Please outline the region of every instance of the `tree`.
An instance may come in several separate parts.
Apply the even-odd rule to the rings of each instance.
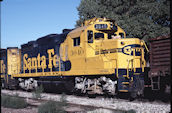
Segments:
[[[170,0],[129,0],[131,1],[125,0],[81,0],[81,2],[78,8],[77,9],[79,13],[79,19],[77,22],[77,26],[80,26],[84,21],[85,20],[90,19],[94,17],[104,17],[109,18],[115,20],[118,25],[126,31],[127,37],[135,37],[146,40],[146,42],[148,38],[158,37],[157,36],[169,34],[170,32]]]

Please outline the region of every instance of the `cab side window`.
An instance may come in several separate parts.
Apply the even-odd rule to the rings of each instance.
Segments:
[[[87,32],[87,37],[88,43],[93,43],[93,31],[89,30]]]
[[[119,35],[122,37],[120,38],[124,38],[124,33],[119,33]]]
[[[78,38],[73,38],[73,46],[76,47],[74,46],[79,46],[80,44],[80,37],[76,37]]]

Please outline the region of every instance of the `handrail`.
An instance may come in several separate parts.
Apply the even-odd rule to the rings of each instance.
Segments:
[[[149,51],[149,50],[147,46],[148,45],[146,45],[144,40],[141,40],[142,44],[143,44],[147,51],[148,53]]]
[[[118,69],[117,59],[112,59],[110,60],[115,60],[116,62],[116,71],[117,69],[116,73],[117,73],[116,75],[118,79]]]
[[[135,60],[135,52],[136,50],[134,48],[133,55],[133,62],[134,68],[134,72],[136,72],[135,63],[134,58]]]
[[[95,50],[88,42],[87,44],[94,50]]]
[[[144,58],[144,51],[142,47],[141,52],[141,60],[142,72],[144,72],[144,67],[145,63]],[[143,65],[143,63],[144,63],[144,64]]]
[[[60,56],[59,58],[59,72],[61,76],[61,65]]]
[[[130,61],[133,59],[129,60],[126,61],[128,61],[127,72],[127,77],[129,80],[129,67]]]
[[[142,63],[141,61],[142,68],[142,72],[144,72],[144,68],[145,63],[144,58],[144,51],[142,47],[141,52],[141,59]],[[148,53],[149,51],[149,50],[144,40],[141,40],[141,44],[142,46],[143,44],[146,49]],[[142,64],[143,62],[144,64]]]
[[[129,71],[129,65],[132,60],[133,64],[134,65],[135,65],[135,61],[133,60],[138,59],[142,60],[140,61],[140,65],[142,68],[142,72],[144,72],[144,67],[145,63],[144,58],[144,50],[145,49],[141,48],[141,58],[136,58],[136,54],[134,49],[133,54],[133,59],[128,59],[127,73],[127,77],[129,77],[128,72],[129,74],[128,69]],[[136,71],[136,70],[135,66],[131,67],[134,69],[134,74]],[[143,65],[143,63],[144,63],[144,64]]]

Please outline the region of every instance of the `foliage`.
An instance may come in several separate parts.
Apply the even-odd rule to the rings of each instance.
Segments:
[[[1,105],[8,108],[15,108],[16,109],[23,108],[27,107],[28,104],[27,103],[24,99],[20,98],[17,96],[11,97],[13,96],[5,95],[1,95]]]
[[[42,85],[38,87],[32,92],[32,94],[33,98],[37,99],[41,99],[42,95],[41,97],[41,94],[44,90]]]
[[[60,99],[61,106],[67,106],[67,102],[65,93],[63,93]]]
[[[38,113],[66,113],[66,111],[64,109],[65,106],[67,106],[66,95],[64,94],[63,93],[60,99],[60,102],[56,102],[51,100],[45,103],[40,105],[38,108]]]
[[[136,111],[132,109],[125,112],[126,113],[136,113]]]
[[[84,21],[85,20],[90,19],[94,17],[104,17],[109,18],[115,20],[118,25],[124,29],[127,35],[127,37],[137,37],[146,41],[149,38],[156,37],[161,35],[165,35],[170,33],[170,27],[169,29],[170,23],[170,0],[129,0],[131,1],[125,0],[81,0],[81,2],[78,8],[77,7],[79,14],[79,19],[77,22],[77,26],[80,26]]]

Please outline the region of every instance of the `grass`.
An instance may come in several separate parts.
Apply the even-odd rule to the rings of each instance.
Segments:
[[[27,107],[28,104],[27,103],[24,99],[19,97],[16,95],[17,96],[12,96],[1,94],[1,105],[7,108],[13,108],[18,109]]]
[[[47,103],[41,104],[38,108],[38,113],[66,113],[63,107],[64,106],[60,106],[62,105],[57,102],[51,100],[49,101],[45,102]]]
[[[136,111],[132,109],[125,112],[126,113],[136,113]]]
[[[42,85],[38,87],[32,92],[32,97],[36,99],[41,99],[42,97],[41,92],[42,94],[44,90]]]
[[[46,102],[46,103],[41,104],[38,108],[38,113],[66,113],[65,109],[64,108],[66,105],[67,107],[66,95],[64,94],[63,93],[60,99],[60,102],[56,102],[51,100]]]

